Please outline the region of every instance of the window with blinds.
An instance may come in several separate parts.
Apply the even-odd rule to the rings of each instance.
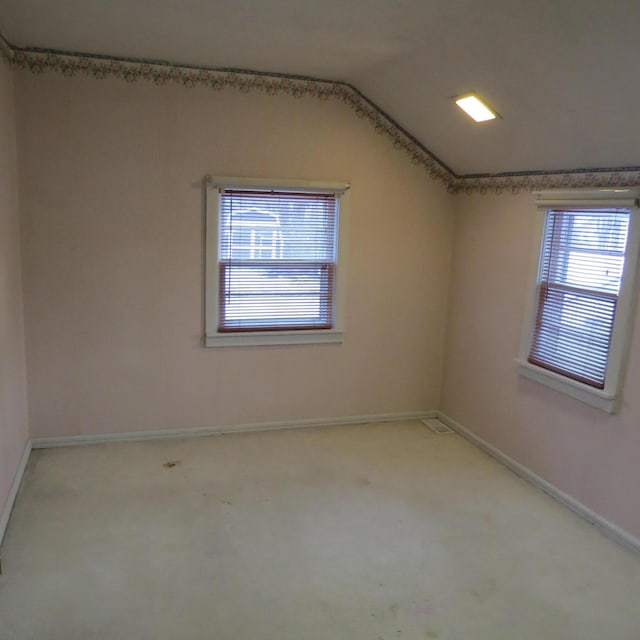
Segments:
[[[332,329],[334,325],[339,206],[340,195],[333,192],[302,190],[267,190],[252,188],[223,188],[219,190],[218,215],[218,268],[217,333],[296,331]]]
[[[549,210],[546,214],[537,283],[537,308],[528,359],[530,363],[598,389],[604,389],[613,331],[624,268],[630,217],[629,209],[610,209],[564,210]]]
[[[205,346],[212,347],[334,343],[342,342],[345,334],[347,230],[349,183],[208,176],[205,180],[206,206],[205,287]]]

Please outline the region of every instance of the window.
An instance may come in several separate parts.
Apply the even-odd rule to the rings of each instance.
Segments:
[[[275,183],[252,179],[210,178],[207,182],[207,223],[206,346],[214,346],[330,342],[339,342],[343,339],[344,295],[344,240],[347,184],[282,181]]]
[[[628,189],[615,191],[571,192],[568,197],[558,197],[558,192],[540,194],[539,206],[544,212],[533,309],[520,363],[522,373],[579,399],[611,412],[615,410],[625,337],[628,333],[631,304],[638,249],[637,234],[635,230],[636,199]]]

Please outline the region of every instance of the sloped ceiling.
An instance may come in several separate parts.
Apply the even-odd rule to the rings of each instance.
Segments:
[[[458,175],[610,168],[637,168],[640,164],[640,124],[636,103],[640,97],[640,73],[636,70],[640,52],[640,3],[636,0],[540,0],[533,2],[515,0],[145,0],[1,0],[0,31],[15,49],[50,49],[218,68],[246,69],[307,76],[349,83],[368,97]],[[503,117],[485,124],[474,124],[454,106],[451,97],[477,90]]]

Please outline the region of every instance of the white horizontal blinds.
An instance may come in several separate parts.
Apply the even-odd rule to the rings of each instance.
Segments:
[[[332,193],[311,193],[229,189],[221,191],[219,221],[219,332],[330,329],[333,324],[337,231],[338,197]]]
[[[604,388],[608,357],[624,263],[630,213],[627,209],[597,210],[553,210],[547,211],[538,281],[538,307],[529,359],[531,363],[600,389]]]

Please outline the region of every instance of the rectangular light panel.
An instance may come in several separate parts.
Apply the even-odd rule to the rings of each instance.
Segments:
[[[496,118],[497,114],[485,104],[480,99],[474,95],[467,95],[456,99],[455,101],[457,105],[471,117],[475,122],[481,122],[491,120]]]

